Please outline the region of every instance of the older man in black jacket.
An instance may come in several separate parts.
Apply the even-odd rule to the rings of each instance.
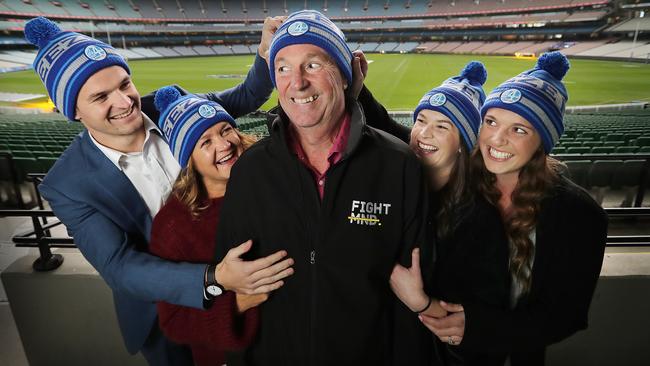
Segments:
[[[257,258],[284,248],[294,260],[295,273],[261,308],[261,327],[257,339],[247,353],[247,361],[254,365],[424,365],[423,350],[427,348],[424,329],[413,314],[394,297],[389,286],[390,272],[397,261],[409,266],[411,249],[423,242],[425,194],[419,162],[404,143],[367,125],[364,113],[356,101],[346,98],[346,91],[352,84],[352,55],[340,30],[328,19],[316,11],[301,11],[291,15],[277,31],[271,44],[269,60],[271,76],[279,93],[279,115],[272,125],[271,136],[259,142],[243,154],[233,169],[222,211],[217,240],[217,261],[221,260],[229,249],[250,238],[255,242],[250,254]]]

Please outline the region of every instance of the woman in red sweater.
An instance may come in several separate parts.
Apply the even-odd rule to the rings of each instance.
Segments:
[[[152,253],[170,260],[202,263],[211,262],[215,249],[215,238],[220,215],[220,210],[231,168],[242,152],[254,142],[253,138],[239,133],[232,117],[217,103],[192,96],[183,96],[173,87],[165,87],[156,92],[155,105],[161,112],[159,124],[175,157],[182,169],[169,198],[154,219],[149,249]],[[258,313],[255,307],[267,299],[268,293],[244,295],[226,291],[215,299],[206,311],[162,302],[157,304],[161,329],[170,340],[191,346],[194,362],[198,365],[221,365],[225,363],[225,352],[243,349],[251,342],[256,332]],[[279,277],[291,274],[293,269],[287,268]]]

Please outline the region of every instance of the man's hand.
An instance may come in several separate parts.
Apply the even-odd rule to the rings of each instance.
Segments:
[[[218,283],[227,290],[231,290],[238,293],[251,295],[256,294],[268,293],[280,287],[285,283],[281,280],[293,274],[293,259],[289,258],[282,260],[287,254],[283,249],[266,257],[251,261],[245,261],[240,258],[242,255],[249,251],[252,246],[252,241],[249,240],[244,243],[234,248],[230,249],[224,258],[217,266],[215,272],[215,277]]]
[[[354,57],[352,62],[353,82],[349,92],[351,96],[355,99],[357,99],[363,87],[363,84],[368,72],[368,63],[364,53],[360,49],[353,52]]]
[[[269,64],[268,55],[269,57],[269,50],[270,44],[274,34],[283,22],[287,17],[285,16],[276,16],[274,17],[266,17],[263,25],[261,41],[258,48],[258,54],[266,60],[267,64]]]
[[[268,299],[268,294],[264,293],[265,294],[248,295],[240,294],[236,293],[236,303],[237,309],[239,313],[243,313],[248,310],[259,305],[264,302]]]

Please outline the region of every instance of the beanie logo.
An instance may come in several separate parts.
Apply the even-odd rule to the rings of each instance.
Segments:
[[[200,116],[206,119],[213,118],[216,114],[216,110],[213,106],[205,104],[200,106],[198,112]]]
[[[434,107],[437,107],[445,104],[447,99],[445,95],[442,93],[436,93],[429,98],[429,104]]]
[[[290,35],[294,36],[298,36],[302,35],[308,31],[309,27],[306,23],[301,21],[297,21],[289,26],[287,31]]]
[[[516,103],[517,102],[521,99],[522,95],[521,91],[520,91],[516,89],[508,89],[501,94],[500,99],[503,103],[510,104]]]
[[[107,55],[105,50],[95,45],[90,45],[85,48],[84,52],[85,54],[88,59],[96,61],[100,61],[106,58]]]

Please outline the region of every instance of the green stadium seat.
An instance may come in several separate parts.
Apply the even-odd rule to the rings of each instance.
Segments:
[[[44,173],[41,165],[36,158],[30,157],[14,157],[13,160],[15,165],[18,178],[20,181],[24,181],[26,179],[26,175],[30,173]]]
[[[622,134],[609,134],[607,135],[606,136],[605,141],[623,141],[625,140],[625,136]]]
[[[650,136],[648,136],[644,135],[637,138],[636,143],[637,146],[650,146]]]
[[[568,147],[566,151],[567,153],[571,153],[582,154],[589,153],[591,152],[591,148],[589,147]]]
[[[556,145],[551,152],[553,154],[562,154],[566,152],[566,148],[563,146],[558,146]]]
[[[647,174],[647,170],[644,170],[645,166],[645,160],[625,160],[622,165],[620,165],[613,178],[612,184],[612,188],[618,189],[621,188],[625,190],[625,197],[621,203],[621,207],[630,207],[634,204],[638,191],[638,187],[642,178],[642,174]]]
[[[589,182],[590,186],[595,187],[607,187],[611,185],[613,176],[619,166],[623,164],[623,160],[595,160],[592,165],[589,174]]]
[[[579,136],[583,138],[590,138],[593,140],[600,140],[601,136],[602,135],[598,132],[591,131],[584,131],[586,132],[582,132]]]
[[[591,153],[598,154],[609,154],[614,153],[615,149],[615,147],[607,146],[599,146],[591,148]]]
[[[600,205],[603,202],[606,191],[611,188],[613,178],[618,169],[619,166],[623,164],[623,160],[595,160],[592,165],[589,172],[589,185],[594,191],[594,198]]]
[[[650,153],[650,146],[641,146],[639,150],[637,151],[640,153]]]
[[[592,162],[588,160],[569,160],[564,162],[568,169],[569,174],[569,178],[575,183],[587,189],[589,188],[587,179],[589,170],[591,166]]]
[[[38,161],[39,162],[43,172],[48,172],[50,168],[54,165],[58,158],[56,157],[40,157],[39,156]]]
[[[566,142],[561,145],[568,148],[573,147],[582,147],[582,142],[570,141],[572,142]]]
[[[638,159],[640,160],[627,160],[623,161],[623,163],[619,165],[613,177],[612,182],[612,187],[616,188],[630,186],[638,186],[640,182],[645,162],[646,161]]]
[[[639,147],[637,146],[619,146],[618,148],[617,146],[615,152],[618,153],[636,153],[639,149]]]
[[[603,143],[603,146],[615,146],[613,147],[621,146],[625,146],[628,144],[623,140],[608,140]]]
[[[34,153],[30,151],[26,150],[13,150],[12,148],[11,153],[14,158],[19,157],[27,157],[32,158],[34,157]]]

